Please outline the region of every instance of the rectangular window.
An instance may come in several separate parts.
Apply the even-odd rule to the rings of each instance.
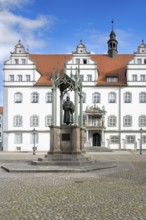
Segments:
[[[107,77],[106,80],[108,82],[118,82],[118,77]]]
[[[119,144],[119,136],[110,136],[110,143],[113,144]]]
[[[76,64],[80,64],[80,59],[78,57],[76,60]]]
[[[22,144],[22,133],[17,133],[19,134],[15,134],[15,144]]]
[[[116,124],[117,120],[116,116],[110,116],[108,119],[108,127],[116,127]]]
[[[46,95],[46,103],[52,103],[52,93],[50,92],[49,91]]]
[[[87,59],[83,59],[83,64],[87,64]]]
[[[14,94],[14,103],[22,103],[22,93],[18,92]]]
[[[142,144],[146,144],[146,135],[142,135]]]
[[[29,82],[30,82],[30,75],[26,75],[26,81]]]
[[[144,64],[146,64],[146,59],[144,59]]]
[[[137,59],[137,63],[140,64],[142,64],[142,59]]]
[[[126,127],[131,127],[132,125],[132,116],[128,115],[126,116],[124,116],[123,120],[124,118],[123,122],[123,126]]]
[[[34,103],[38,103],[39,101],[39,94],[37,92],[33,92],[31,95],[31,102]]]
[[[22,116],[18,116],[20,115],[14,117],[14,127],[22,127]]]
[[[26,64],[26,59],[23,59],[21,60],[22,64]]]
[[[129,144],[134,144],[135,142],[135,136],[129,135],[127,136],[126,137],[126,143]]]
[[[52,123],[52,117],[51,116],[47,116],[45,120],[45,126],[47,127],[51,125]]]
[[[146,81],[146,75],[140,75],[141,82],[142,81]]]
[[[22,80],[22,75],[18,75],[18,81],[21,82]]]
[[[116,103],[116,93],[112,92],[110,93],[109,94],[109,103]]]
[[[132,75],[132,81],[137,81],[137,75]]]
[[[10,75],[9,77],[11,82],[15,81],[14,80],[14,75]]]
[[[84,81],[84,75],[80,75],[81,82],[82,81]]]
[[[90,82],[92,81],[92,75],[87,75],[87,81]]]
[[[146,93],[145,92],[141,92],[139,98],[139,102],[142,103],[146,103]]]
[[[19,59],[15,59],[15,64],[19,64]]]

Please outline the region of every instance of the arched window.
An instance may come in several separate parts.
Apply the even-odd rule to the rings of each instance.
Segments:
[[[48,92],[47,94],[46,92],[46,103],[52,103],[52,92]]]
[[[146,103],[146,92],[141,92],[139,98],[140,103]]]
[[[45,118],[45,126],[47,127],[51,125],[52,123],[52,116],[51,115],[47,115]]]
[[[132,125],[132,116],[128,115],[127,115],[123,117],[123,126],[126,127],[131,127]]]
[[[39,101],[39,94],[37,92],[33,92],[31,95],[31,102],[34,103],[38,103]]]
[[[146,115],[142,115],[140,116],[139,117],[139,127],[146,127]]]
[[[108,127],[115,127],[117,123],[117,117],[113,115],[110,115],[108,118]]]
[[[108,98],[109,96],[109,103],[116,103],[116,93],[114,92],[110,92]]]
[[[14,127],[22,127],[22,116],[21,115],[18,115],[14,116]]]
[[[39,117],[36,115],[32,115],[30,118],[30,126],[33,127],[38,127],[39,125]]]
[[[93,103],[100,103],[101,96],[100,93],[96,92],[94,93],[93,94]]]
[[[131,103],[132,101],[132,94],[129,92],[125,92],[124,95],[124,103]]]
[[[20,92],[16,92],[14,95],[14,102],[17,103],[22,103],[22,93]]]

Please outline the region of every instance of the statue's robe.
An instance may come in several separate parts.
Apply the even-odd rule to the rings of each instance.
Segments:
[[[73,118],[74,106],[73,102],[69,100],[70,101],[66,101],[63,103],[64,117],[64,123],[69,124],[73,124]]]

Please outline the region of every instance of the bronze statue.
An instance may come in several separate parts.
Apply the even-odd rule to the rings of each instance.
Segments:
[[[66,100],[63,104],[64,116],[64,123],[68,125],[74,124],[73,123],[73,115],[74,109],[75,111],[74,105],[72,101],[70,101],[70,99],[67,95]]]

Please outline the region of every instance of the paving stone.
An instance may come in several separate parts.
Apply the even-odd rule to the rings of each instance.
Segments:
[[[0,170],[0,220],[31,220],[35,219],[44,220],[121,220],[146,220],[146,154],[141,156],[137,154],[116,155],[112,154],[105,155],[95,155],[99,160],[104,161],[112,160],[117,162],[118,167],[107,170],[100,170],[88,173],[8,173],[1,169]],[[4,159],[2,163],[6,163]]]

